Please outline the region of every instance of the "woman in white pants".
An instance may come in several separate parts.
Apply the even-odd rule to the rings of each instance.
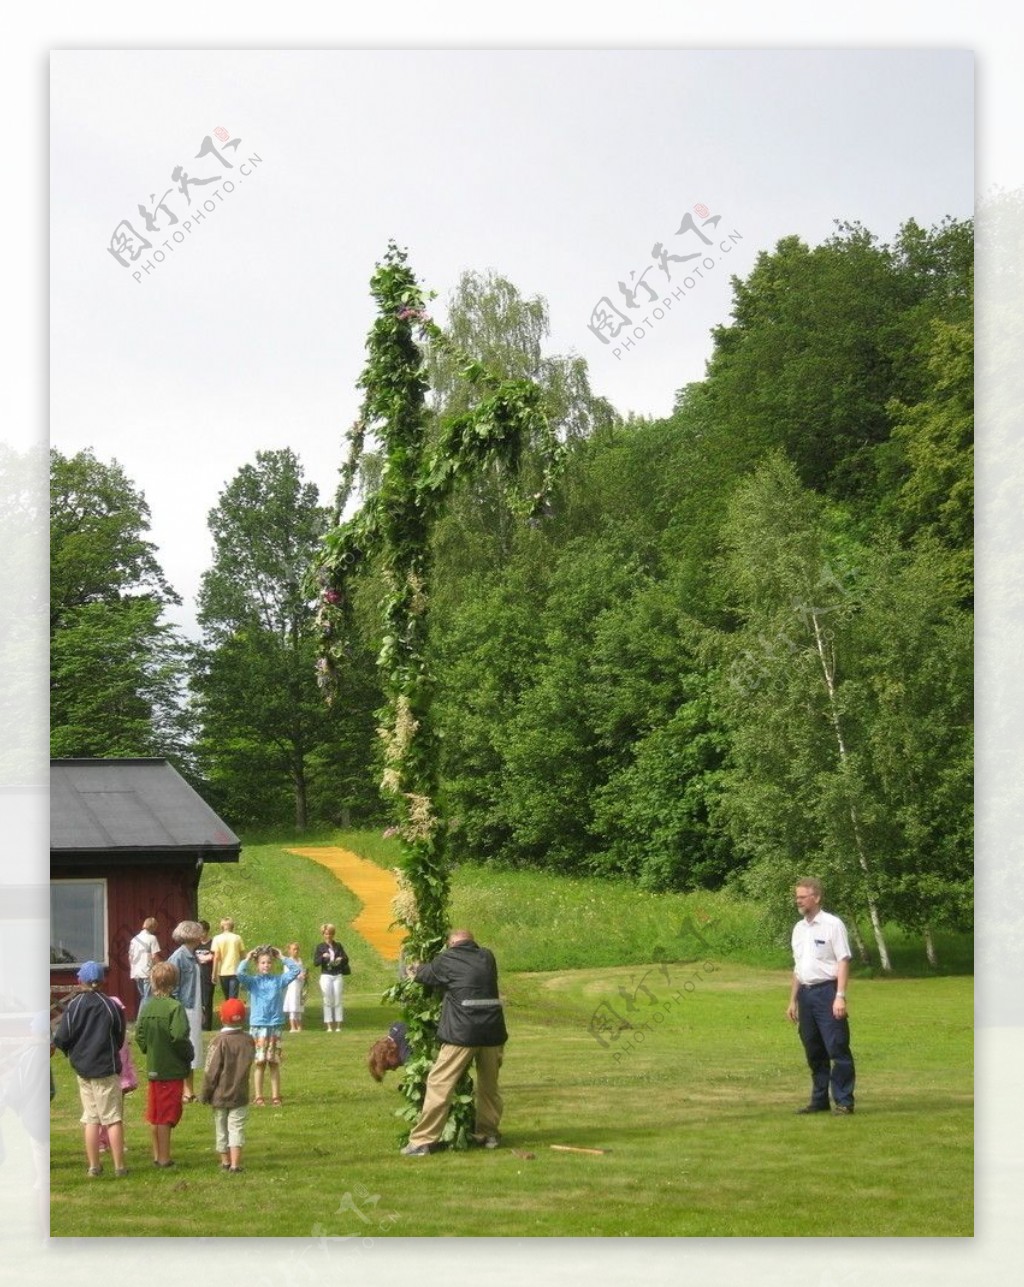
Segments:
[[[330,1031],[340,1031],[343,1020],[343,975],[349,972],[349,962],[343,946],[335,942],[335,925],[327,923],[319,927],[324,940],[314,950],[314,964],[320,968],[320,986],[323,999],[325,1030]]]

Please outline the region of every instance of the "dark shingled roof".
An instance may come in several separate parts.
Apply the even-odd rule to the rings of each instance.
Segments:
[[[50,851],[79,857],[130,857],[195,854],[205,861],[237,861],[241,845],[234,833],[165,759],[57,759],[51,761],[50,786],[51,806]]]

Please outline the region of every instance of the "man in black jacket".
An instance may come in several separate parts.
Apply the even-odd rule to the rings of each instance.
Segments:
[[[496,1148],[503,1103],[498,1087],[498,1076],[507,1035],[498,989],[497,966],[492,952],[477,945],[469,930],[455,930],[449,935],[447,949],[430,962],[415,968],[414,981],[444,991],[438,1035],[443,1045],[427,1079],[423,1109],[402,1153],[408,1156],[422,1156],[430,1153],[441,1137],[458,1081],[473,1061],[476,1066],[476,1114],[474,1140],[488,1148]]]

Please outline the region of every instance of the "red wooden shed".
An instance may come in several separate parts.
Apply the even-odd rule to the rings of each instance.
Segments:
[[[166,759],[147,759],[59,759],[51,761],[51,912],[50,979],[52,996],[74,986],[79,963],[90,958],[107,965],[107,991],[122,998],[133,1017],[137,1009],[137,989],[129,973],[128,944],[150,915],[158,921],[157,935],[166,960],[176,946],[169,935],[179,921],[197,918],[199,884],[205,862],[239,862],[241,841]]]

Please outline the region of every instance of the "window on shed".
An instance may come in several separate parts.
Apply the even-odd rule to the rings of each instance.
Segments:
[[[50,887],[51,916],[50,939],[50,963],[54,968],[77,966],[88,959],[107,965],[106,954],[107,935],[106,916],[106,881],[102,879],[89,880],[52,880]]]

